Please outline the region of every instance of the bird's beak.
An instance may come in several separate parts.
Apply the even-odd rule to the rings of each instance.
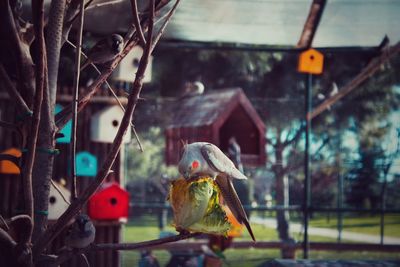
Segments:
[[[185,171],[183,174],[184,178],[189,179],[190,179],[191,174],[190,171]]]

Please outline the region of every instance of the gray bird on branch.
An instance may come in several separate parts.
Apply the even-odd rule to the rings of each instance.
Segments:
[[[69,229],[66,236],[65,243],[67,247],[76,248],[84,248],[90,245],[95,240],[95,236],[96,232],[93,224],[89,217],[85,214],[80,214],[76,216],[75,220]]]
[[[81,67],[81,71],[85,68],[92,63],[102,64],[110,61],[117,57],[122,51],[124,46],[124,40],[122,36],[117,34],[113,34],[106,37],[97,42],[89,51],[87,54],[88,58],[85,63]]]

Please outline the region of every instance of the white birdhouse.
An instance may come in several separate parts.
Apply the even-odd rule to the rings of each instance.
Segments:
[[[96,142],[109,143],[113,142],[121,123],[123,115],[124,114],[120,107],[116,105],[112,105],[94,114],[91,119],[91,141]],[[124,144],[130,142],[131,138],[130,126],[123,140]]]
[[[113,79],[116,81],[129,82],[133,82],[138,68],[140,59],[143,53],[143,49],[139,46],[136,46],[128,53],[120,63],[113,73]],[[153,58],[151,55],[144,75],[143,83],[151,82],[152,70],[152,62]]]
[[[64,212],[68,207],[69,206],[58,191],[57,191],[53,185],[50,186],[49,202],[48,213],[49,211],[48,218],[50,220],[57,220]],[[54,182],[63,195],[67,200],[68,201],[70,201],[71,194],[69,190],[67,189],[62,185],[56,182]]]

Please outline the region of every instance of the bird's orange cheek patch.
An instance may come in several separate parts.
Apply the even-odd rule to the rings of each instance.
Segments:
[[[199,162],[195,160],[195,161],[192,162],[192,167],[193,169],[197,169],[199,166]]]

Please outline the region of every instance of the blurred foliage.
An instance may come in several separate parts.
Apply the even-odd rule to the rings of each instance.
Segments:
[[[129,145],[126,149],[127,157],[126,156],[127,176],[127,181],[151,179],[159,179],[164,176],[171,177],[177,177],[178,174],[176,166],[166,166],[164,162],[164,156],[165,144],[162,131],[160,127],[153,126],[148,128],[148,130],[144,132],[139,132],[144,151],[140,153],[136,141],[133,141],[134,144]]]

